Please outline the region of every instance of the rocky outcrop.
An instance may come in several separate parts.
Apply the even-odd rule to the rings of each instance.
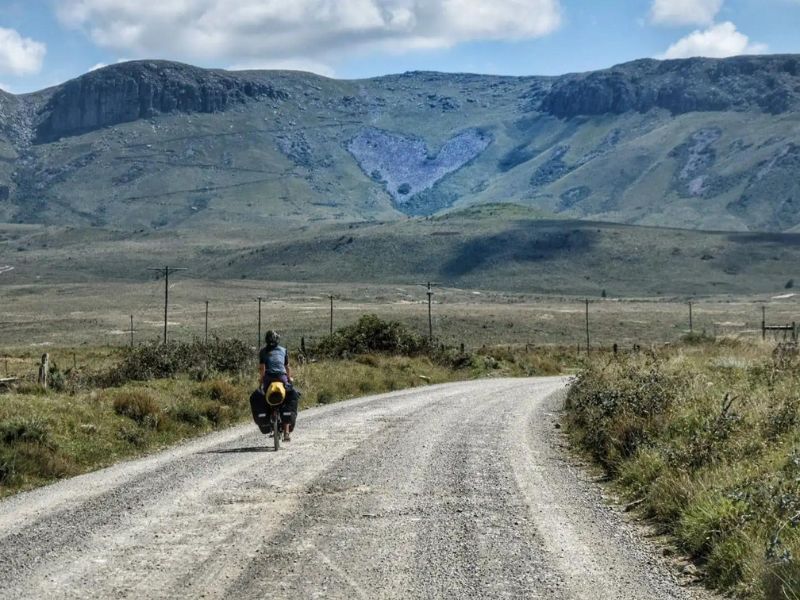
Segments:
[[[561,118],[568,118],[583,115],[620,114],[631,111],[646,112],[655,108],[665,109],[674,114],[701,111],[747,111],[752,110],[777,114],[800,109],[800,57],[786,55],[748,56],[725,59],[693,59],[664,61],[641,60],[586,74],[570,75],[559,78],[542,100],[539,110]]]
[[[413,214],[419,214],[423,208],[411,201],[418,194],[431,188],[447,175],[460,169],[479,155],[488,147],[492,140],[488,133],[474,129],[469,129],[458,134],[444,143],[437,155],[432,155],[423,140],[373,128],[366,128],[349,142],[347,147],[365,173],[376,181],[382,182],[400,211],[412,210]],[[429,214],[442,207],[437,205]]]
[[[171,112],[210,113],[222,111],[248,100],[262,98],[285,99],[289,96],[265,80],[267,74],[249,73],[232,73],[204,69],[163,61],[136,61],[103,68],[72,80],[57,88],[42,110],[36,132],[36,142],[46,142],[100,128]]]

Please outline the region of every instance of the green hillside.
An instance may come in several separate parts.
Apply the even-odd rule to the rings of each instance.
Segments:
[[[514,201],[556,218],[717,230],[790,231],[800,226],[800,62],[796,56],[761,56],[720,60],[638,61],[599,72],[558,77],[501,77],[463,74],[411,73],[357,81],[337,81],[299,72],[225,72],[160,61],[142,61],[109,66],[48,90],[22,96],[0,95],[0,222],[128,230],[189,230],[201,232],[302,226],[312,223],[402,220],[406,215],[432,215],[476,204]]]

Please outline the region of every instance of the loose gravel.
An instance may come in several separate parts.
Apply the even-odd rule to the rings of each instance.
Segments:
[[[603,500],[599,488],[569,456],[556,424],[567,381],[564,377],[455,383],[370,397],[303,411],[295,436],[276,453],[254,426],[243,426],[204,437],[161,453],[15,496],[0,503],[0,598],[29,598],[426,598],[693,599],[709,597],[695,588],[684,588],[645,539]]]

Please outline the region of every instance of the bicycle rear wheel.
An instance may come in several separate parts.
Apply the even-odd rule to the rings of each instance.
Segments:
[[[280,446],[281,432],[280,421],[278,412],[278,408],[273,408],[272,417],[272,423],[274,446],[274,450],[278,451]]]

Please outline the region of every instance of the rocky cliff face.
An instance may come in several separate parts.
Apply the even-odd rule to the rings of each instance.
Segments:
[[[622,114],[630,111],[645,112],[655,108],[665,109],[676,115],[699,111],[756,111],[778,114],[800,109],[800,59],[796,56],[739,56],[727,60],[697,59],[664,61],[642,60],[587,74],[569,75],[559,78],[539,106],[542,111],[561,118],[568,118],[583,115]]]
[[[0,90],[0,131],[8,132],[12,117],[18,111],[18,101],[15,96],[9,94],[2,90]]]
[[[70,81],[56,89],[44,108],[36,132],[36,141],[41,143],[103,127],[137,120],[175,111],[205,113],[218,112],[251,99],[265,98],[286,99],[287,95],[256,74],[233,74],[162,61],[136,61],[97,70]]]

